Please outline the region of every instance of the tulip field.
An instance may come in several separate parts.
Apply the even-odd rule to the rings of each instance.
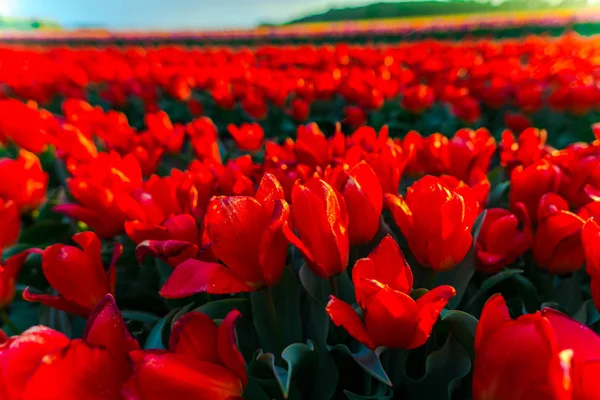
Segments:
[[[598,400],[600,364],[600,37],[569,34],[558,37],[532,36],[521,39],[426,40],[392,44],[270,45],[247,47],[116,46],[0,45],[0,400],[215,400],[219,399]]]

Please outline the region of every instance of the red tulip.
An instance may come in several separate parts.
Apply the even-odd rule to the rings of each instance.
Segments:
[[[0,221],[2,221],[3,227],[2,231],[0,231],[0,254],[2,249],[6,248],[16,243],[20,233],[21,221],[18,208],[15,202],[11,200],[7,201],[0,199]]]
[[[295,121],[301,123],[307,120],[310,114],[310,103],[303,99],[299,98],[294,98],[290,103],[290,108],[288,112]]]
[[[345,201],[349,217],[348,230],[350,245],[363,245],[369,243],[373,238],[379,229],[381,214],[383,203],[383,195],[381,186],[373,169],[366,163],[362,161],[347,171],[343,170],[334,178],[338,182],[332,182],[342,195]]]
[[[511,264],[522,254],[528,249],[529,245],[525,233],[519,229],[519,222],[516,216],[507,210],[499,208],[488,209],[482,224],[476,245],[477,269],[487,273],[497,273],[504,267]]]
[[[161,295],[168,298],[179,298],[202,292],[217,294],[253,291],[265,286],[272,286],[279,282],[285,266],[288,243],[282,229],[287,225],[289,216],[289,206],[285,201],[282,187],[273,175],[266,173],[262,180],[255,197],[243,196],[216,196],[209,205],[205,220],[208,236],[211,240],[211,250],[215,257],[225,264],[211,263],[191,259],[184,262],[178,266],[162,288]]]
[[[4,142],[8,139],[10,139],[21,148],[34,153],[41,153],[52,140],[52,138],[44,127],[44,123],[40,116],[40,112],[37,108],[37,104],[29,102],[26,104],[16,99],[0,100],[0,141]]]
[[[358,260],[354,267],[352,274],[357,301],[362,310],[363,321],[350,305],[332,296],[326,309],[335,325],[344,327],[352,337],[372,349],[382,346],[409,349],[422,346],[427,340],[440,313],[447,303],[455,294],[455,290],[449,286],[439,286],[415,301],[409,296],[412,290],[413,280],[412,272],[396,242],[388,235],[368,257]]]
[[[52,354],[64,348],[69,344],[69,340],[66,336],[59,332],[49,328],[41,326],[35,326],[27,330],[20,335],[11,337],[7,341],[0,345],[0,398],[8,400],[18,400],[23,398],[22,395],[31,375],[36,369],[43,357],[48,354]]]
[[[594,219],[589,219],[585,223],[581,233],[582,237],[582,242],[585,255],[586,265],[586,271],[591,278],[591,282],[590,287],[593,301],[597,309],[600,310],[600,232],[600,228]]]
[[[477,130],[465,129],[458,130],[452,139],[448,141],[449,164],[445,173],[465,182],[472,183],[472,179],[480,172],[487,173],[491,159],[496,149],[496,142],[494,138],[487,129],[482,128]]]
[[[534,314],[524,315],[515,320],[511,319],[507,306],[502,296],[498,294],[490,298],[483,309],[476,331],[475,342],[475,357],[473,381],[473,400],[551,399],[558,400],[591,400],[597,397],[597,386],[593,377],[597,372],[597,361],[600,354],[600,338],[587,327],[555,310],[546,308]]]
[[[80,398],[93,399],[121,399],[121,390],[123,385],[133,371],[127,359],[127,354],[139,348],[137,341],[130,334],[112,296],[108,294],[94,311],[90,317],[86,326],[83,339],[72,340],[69,345],[60,351],[45,357],[29,380],[22,399],[76,399]]]
[[[510,178],[511,186],[509,194],[509,199],[510,207],[513,212],[518,212],[517,204],[522,203],[534,224],[539,202],[542,196],[548,193],[557,193],[560,184],[561,174],[557,166],[546,160],[541,160],[527,167],[519,166],[513,170]]]
[[[304,184],[296,182],[292,191],[292,206],[293,224],[298,233],[299,237],[294,234],[288,226],[284,226],[284,232],[290,241],[302,254],[308,265],[316,275],[326,278],[342,273],[347,268],[349,253],[348,222],[348,216],[344,199],[328,184],[319,178],[312,178]]]
[[[0,197],[6,201],[11,200],[15,202],[21,212],[27,211],[36,208],[45,201],[48,182],[48,175],[43,171],[39,160],[35,154],[21,150],[16,160],[5,158],[0,159],[0,181],[2,181],[2,185],[0,185]]]
[[[16,292],[16,281],[19,273],[29,254],[34,253],[42,253],[37,249],[29,249],[8,258],[0,269],[0,310],[12,303]]]
[[[232,399],[241,397],[247,382],[247,376],[243,358],[236,346],[235,337],[235,321],[242,315],[235,309],[227,315],[219,327],[206,315],[196,312],[185,314],[174,324],[169,343],[170,352],[134,351],[130,356],[134,366],[133,374],[123,387],[123,397],[127,400],[158,400],[170,397],[184,399]]]
[[[405,90],[401,104],[403,108],[412,113],[421,113],[432,107],[435,101],[435,93],[432,88],[424,84],[418,84],[410,87]]]
[[[295,145],[295,150],[298,161],[311,167],[318,167],[325,168],[329,163],[331,155],[331,150],[325,136],[320,130],[316,123],[312,123],[305,126],[298,126],[297,131],[297,137]]]
[[[564,274],[574,272],[582,266],[585,260],[581,237],[581,231],[585,221],[575,214],[568,211],[568,205],[561,197],[553,193],[549,193],[541,197],[537,215],[538,224],[533,237],[532,248],[533,256],[537,266],[545,269],[554,274]]]
[[[104,400],[121,399],[121,388],[130,375],[132,370],[127,358],[128,353],[139,348],[137,341],[130,335],[112,296],[107,295],[93,312],[86,326],[83,339],[70,340],[61,333],[41,326],[31,328],[21,335],[12,337],[0,347],[0,394],[3,399],[44,400],[64,399],[69,400],[81,399]]]
[[[56,244],[45,249],[42,254],[42,269],[46,278],[52,287],[57,291],[58,295],[37,294],[32,292],[27,287],[23,294],[23,298],[28,301],[39,302],[58,309],[67,311],[84,317],[88,315],[94,310],[107,294],[114,294],[116,279],[116,263],[122,252],[122,247],[119,243],[115,245],[110,268],[105,272],[101,257],[101,242],[93,232],[84,232],[74,235],[72,239],[79,247]]]
[[[264,136],[264,132],[262,128],[259,124],[255,123],[247,124],[249,123],[244,123],[238,127],[233,124],[227,124],[227,130],[236,142],[238,148],[243,151],[257,151],[262,147]]]
[[[406,167],[412,155],[410,152],[406,151],[400,146],[387,137],[387,128],[383,128],[377,139],[376,147],[374,152],[364,154],[364,159],[371,167],[376,174],[385,193],[397,194],[401,178]]]
[[[504,123],[507,129],[518,134],[520,134],[527,128],[531,127],[531,120],[525,116],[519,113],[514,113],[506,112],[504,115]]]
[[[513,169],[521,164],[525,168],[541,160],[544,156],[548,154],[550,150],[546,143],[548,133],[544,130],[540,130],[533,128],[529,128],[521,132],[517,141],[511,131],[503,131],[500,148],[500,156],[502,165],[506,167],[509,175]]]
[[[357,128],[363,126],[367,120],[367,116],[365,111],[362,107],[358,106],[345,106],[343,112],[344,110],[344,121],[353,128]]]
[[[385,196],[387,206],[391,209],[395,222],[407,239],[411,251],[420,264],[438,271],[447,271],[462,261],[471,247],[472,243],[471,229],[478,214],[479,204],[474,193],[465,186],[463,195],[456,192],[444,179],[431,176],[425,176],[416,182],[408,189],[405,197],[399,197],[389,194]]]
[[[200,161],[213,162],[218,164],[222,164],[221,158],[218,145],[218,132],[216,127],[211,119],[207,117],[201,117],[190,122],[186,127],[186,131],[190,139],[196,156]]]

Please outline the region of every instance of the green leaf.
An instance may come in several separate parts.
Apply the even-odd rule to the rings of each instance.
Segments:
[[[514,277],[514,276],[522,274],[524,270],[516,269],[507,269],[488,278],[483,282],[481,286],[477,291],[471,298],[468,303],[465,307],[465,309],[470,309],[470,306],[477,304],[477,300],[478,300],[483,296],[490,290],[499,284]]]
[[[352,357],[363,370],[381,382],[391,387],[392,385],[390,380],[380,361],[379,357],[377,353],[364,346],[356,353],[352,353],[346,345],[338,344],[333,347],[331,351],[337,352],[343,355]]]
[[[462,311],[452,310],[443,310],[441,314],[441,319],[449,324],[452,332],[457,341],[466,349],[472,359],[474,359],[474,344],[476,328],[478,321],[476,318],[469,314]]]
[[[473,240],[473,244],[476,242],[482,227],[484,219],[487,214],[487,210],[484,210],[483,212],[479,214],[479,215],[474,222],[472,230]]]
[[[153,327],[148,336],[144,345],[144,349],[166,349],[165,343],[168,343],[170,332],[171,322],[176,313],[180,310],[178,309],[173,309],[164,317],[159,320]]]
[[[72,324],[69,317],[69,314],[64,311],[58,310],[42,304],[39,310],[39,323],[62,333],[71,339],[73,336],[73,329]]]
[[[393,397],[393,393],[390,387],[380,386],[386,390],[380,392],[373,395],[365,396],[358,395],[351,392],[347,390],[343,390],[343,392],[349,400],[388,400]]]
[[[15,300],[10,306],[8,310],[8,316],[11,321],[21,332],[26,330],[29,328],[40,324],[39,317],[40,303],[33,303],[22,300]],[[6,325],[4,328],[7,334],[12,334],[7,328]],[[16,335],[20,332],[11,332]]]
[[[261,400],[270,400],[269,396],[265,393],[260,384],[258,380],[249,376],[248,383],[245,388],[244,393],[244,399]]]
[[[552,299],[559,303],[564,310],[570,315],[572,315],[578,311],[582,307],[584,302],[580,286],[581,286],[580,276],[575,272],[571,277],[565,279],[561,279],[554,289]]]
[[[463,260],[463,261],[450,270],[443,272],[438,272],[435,276],[435,286],[444,285],[451,285],[456,291],[456,295],[448,302],[447,309],[456,309],[460,303],[475,272],[476,257],[475,256],[475,248],[472,247]]]
[[[222,300],[212,301],[194,309],[194,311],[203,313],[214,319],[223,319],[228,313],[234,309],[239,310],[244,315],[250,312],[251,305],[250,304],[250,299],[246,298],[234,298]]]
[[[284,272],[280,281],[277,285],[269,288],[251,293],[250,297],[254,324],[261,347],[267,352],[279,354],[282,349],[290,344],[302,342],[302,324],[300,312],[299,291],[295,276],[289,268],[285,268]]]
[[[263,353],[260,350],[256,355],[255,362],[253,365],[254,368],[258,367],[264,370],[269,370],[273,377],[277,382],[282,394],[285,399],[289,397],[292,381],[296,379],[301,370],[307,368],[316,366],[318,361],[318,357],[315,351],[314,343],[309,340],[307,344],[295,343],[285,348],[281,354],[281,358],[287,363],[287,370],[275,364],[275,356],[271,353]]]
[[[596,308],[592,299],[587,299],[583,304],[579,310],[575,313],[573,317],[580,322],[586,325],[590,326],[594,324],[600,320],[600,314]]]
[[[314,273],[305,262],[300,269],[299,274],[300,281],[303,286],[309,295],[310,295],[321,304],[323,305],[323,307],[327,304],[330,293],[330,289],[329,284],[326,280],[321,278],[314,274]]]
[[[451,334],[448,338],[443,348],[430,354],[426,361],[425,373],[423,377],[417,380],[406,377],[405,383],[402,387],[404,391],[401,398],[422,399],[450,400],[459,380],[467,376],[471,368],[471,360],[466,351]]]
[[[147,312],[132,310],[123,310],[121,313],[124,319],[129,320],[137,321],[145,323],[156,323],[160,321],[160,317],[154,314]]]

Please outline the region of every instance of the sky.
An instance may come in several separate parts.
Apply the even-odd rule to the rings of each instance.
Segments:
[[[0,0],[0,16],[22,17],[52,20],[67,28],[81,26],[100,26],[112,29],[202,29],[244,27],[251,27],[263,22],[283,22],[296,17],[327,10],[328,8],[367,4],[376,0],[167,0]],[[396,0],[378,0],[382,1],[398,1]]]

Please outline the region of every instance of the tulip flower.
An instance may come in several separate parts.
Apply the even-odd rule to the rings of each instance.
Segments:
[[[7,201],[0,199],[0,221],[2,221],[3,227],[2,231],[0,231],[0,254],[2,249],[6,248],[16,243],[20,234],[21,222],[19,211],[15,202],[11,200]]]
[[[233,310],[224,318],[219,327],[206,315],[196,312],[187,313],[174,323],[169,344],[169,352],[134,351],[130,355],[134,368],[133,374],[123,387],[123,396],[125,400],[157,400],[171,397],[183,399],[226,399],[241,398],[248,379],[243,358],[236,345],[235,322],[241,315],[237,310]]]
[[[233,138],[238,148],[243,151],[257,151],[262,147],[264,136],[264,132],[262,128],[259,124],[255,123],[247,124],[249,123],[244,123],[238,127],[233,124],[227,124],[227,130]]]
[[[297,122],[301,123],[307,120],[310,113],[310,103],[303,99],[299,98],[295,98],[290,102],[290,106],[288,112],[293,119]]]
[[[476,244],[477,269],[484,272],[493,274],[498,272],[504,267],[513,263],[522,254],[528,249],[529,245],[525,233],[519,229],[519,222],[517,217],[509,211],[501,208],[488,209],[482,224]]]
[[[127,358],[129,352],[139,349],[139,345],[129,332],[112,296],[107,295],[90,316],[82,339],[69,340],[64,334],[42,326],[34,327],[0,345],[0,397],[7,400],[62,399],[94,399],[121,400],[121,388],[130,375],[132,370]]]
[[[36,155],[25,150],[21,150],[16,160],[5,158],[0,159],[0,181],[2,181],[2,185],[0,185],[0,197],[6,201],[12,200],[18,207],[21,212],[25,212],[36,208],[45,201],[48,183],[48,175],[43,171],[39,160]]]
[[[187,260],[178,265],[161,290],[161,295],[168,298],[179,298],[202,292],[217,294],[252,291],[267,286],[272,286],[279,282],[285,266],[288,242],[282,229],[288,224],[289,206],[285,201],[282,187],[273,175],[266,173],[262,180],[255,197],[245,196],[215,196],[209,205],[205,220],[207,234],[211,241],[211,248],[213,255],[224,264],[206,262],[193,259]]]
[[[403,149],[405,148],[410,149],[411,156],[407,168],[407,172],[413,175],[429,174],[436,175],[441,175],[450,169],[451,157],[448,138],[440,133],[434,133],[424,138],[417,131],[409,131],[403,139],[402,144]],[[460,169],[457,161],[455,161],[455,168],[458,174]],[[470,172],[465,170],[463,173]]]
[[[517,140],[511,131],[507,131],[503,132],[500,147],[500,154],[501,164],[506,167],[509,175],[513,168],[521,165],[525,168],[539,161],[550,152],[550,148],[546,145],[547,133],[545,130],[540,130],[533,128],[529,128],[521,132]]]
[[[418,114],[432,107],[435,101],[435,93],[432,88],[424,84],[418,84],[410,87],[405,90],[401,104],[403,108],[412,113]]]
[[[196,157],[201,161],[208,161],[220,164],[222,163],[218,145],[218,132],[216,126],[210,118],[206,117],[200,117],[186,125],[186,132],[190,138]]]
[[[504,115],[504,123],[507,129],[518,134],[520,134],[527,128],[531,127],[531,120],[527,117],[519,113],[514,113],[506,112]]]
[[[588,219],[585,223],[581,232],[582,238],[582,242],[585,255],[586,265],[586,271],[591,278],[591,282],[590,287],[593,301],[597,309],[600,310],[600,230],[600,226],[596,223],[594,219]]]
[[[600,354],[600,337],[584,325],[557,311],[547,308],[534,314],[524,315],[512,320],[502,295],[496,294],[488,300],[483,310],[476,330],[475,341],[475,357],[473,379],[473,400],[551,399],[556,400],[584,400],[597,398],[597,385],[592,377],[596,376],[598,361]]]
[[[387,205],[391,210],[396,224],[408,241],[409,246],[413,254],[419,263],[436,271],[447,271],[462,261],[471,247],[472,243],[471,229],[478,214],[479,204],[474,194],[466,186],[462,195],[453,190],[444,179],[431,176],[425,176],[416,182],[408,189],[405,197],[399,197],[389,194],[384,195]]]
[[[288,225],[284,226],[284,233],[291,243],[300,251],[308,265],[316,275],[325,279],[342,273],[347,267],[349,255],[348,216],[343,196],[337,194],[333,188],[323,180],[316,178],[312,178],[304,184],[296,182],[292,191],[292,207],[293,225],[297,230],[299,237],[294,234]]]
[[[376,174],[384,192],[385,193],[397,194],[401,178],[406,167],[411,157],[410,153],[403,150],[403,148],[387,138],[387,128],[384,135],[380,132],[379,137],[376,142],[380,144],[375,152],[364,154],[364,159],[371,167]]]
[[[122,252],[122,247],[119,243],[115,245],[111,264],[106,272],[102,264],[101,253],[101,242],[93,232],[76,233],[72,238],[79,247],[57,244],[47,247],[42,254],[42,269],[47,280],[59,295],[51,295],[34,293],[27,287],[23,293],[23,298],[28,301],[39,302],[55,308],[85,317],[93,311],[107,294],[114,294],[116,279],[116,264]]]
[[[524,206],[533,223],[535,223],[537,214],[538,205],[542,196],[548,193],[557,193],[560,185],[561,173],[558,167],[546,160],[541,160],[527,167],[520,166],[515,168],[512,172],[510,179],[511,185],[509,195],[510,208],[514,212],[518,211],[517,203],[522,203]]]
[[[42,252],[37,249],[29,249],[8,258],[0,268],[0,310],[11,304],[16,294],[16,281],[19,273],[29,254]]]
[[[449,165],[445,173],[465,182],[471,183],[472,178],[476,175],[476,171],[487,173],[491,159],[496,149],[496,142],[494,138],[487,129],[482,128],[476,130],[466,129],[462,129],[456,132],[454,136],[448,143]]]
[[[440,313],[447,303],[455,294],[455,290],[449,286],[438,286],[415,301],[409,296],[412,290],[413,280],[412,272],[397,244],[391,236],[386,236],[369,257],[358,260],[352,272],[352,277],[357,301],[362,310],[363,320],[350,305],[331,295],[326,310],[335,325],[344,327],[351,336],[371,349],[381,347],[410,349],[422,346],[427,340]]]
[[[344,121],[353,128],[357,128],[362,126],[366,123],[367,117],[365,110],[359,106],[346,106],[343,111],[344,113]]]
[[[5,142],[8,138],[21,148],[34,153],[41,153],[53,139],[45,127],[39,111],[35,102],[26,104],[17,99],[0,100],[0,141]]]
[[[349,217],[348,230],[350,245],[363,245],[369,243],[373,238],[379,229],[381,214],[383,203],[383,195],[381,186],[374,171],[366,162],[362,161],[347,171],[343,170],[339,173],[334,171],[336,182],[332,182],[342,195],[345,201]]]
[[[312,123],[305,126],[298,126],[297,131],[297,136],[295,146],[296,157],[300,163],[305,164],[311,167],[318,167],[325,168],[330,161],[331,153],[326,137],[315,123]]]
[[[582,218],[569,211],[567,203],[559,196],[553,193],[549,193],[541,197],[537,215],[538,222],[531,247],[536,265],[554,274],[564,274],[573,272],[579,269],[584,263],[584,251],[582,246],[581,231],[585,222]],[[526,224],[531,225],[527,220]]]

